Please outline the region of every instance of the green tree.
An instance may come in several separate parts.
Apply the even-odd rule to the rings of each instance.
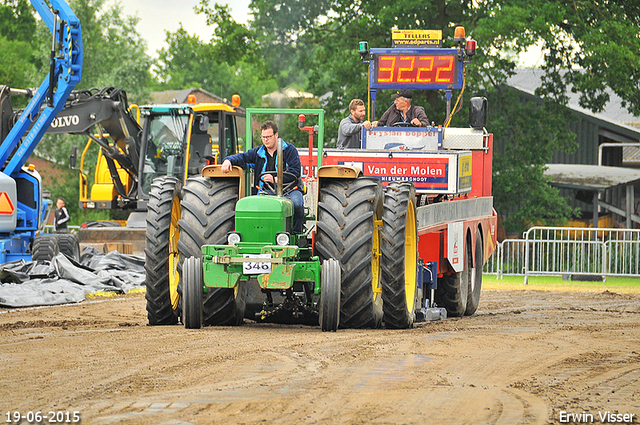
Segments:
[[[157,90],[175,90],[193,87],[199,87],[225,98],[230,98],[234,93],[241,96],[243,106],[259,106],[263,94],[278,89],[275,79],[265,78],[264,73],[260,71],[259,67],[244,61],[242,57],[232,63],[226,62],[225,55],[219,54],[221,47],[215,44],[202,42],[197,36],[188,34],[184,28],[180,27],[176,32],[167,32],[167,39],[168,47],[160,50],[158,60],[155,65],[154,70],[159,83],[156,87]]]
[[[31,7],[27,0],[0,0],[0,50],[3,58],[0,64],[0,84],[15,88],[26,88],[29,82],[29,77],[35,70],[32,43],[36,27],[36,21],[31,12]]]
[[[28,0],[0,0],[0,36],[10,40],[20,40],[28,43],[32,41],[37,22],[31,12],[31,6]]]

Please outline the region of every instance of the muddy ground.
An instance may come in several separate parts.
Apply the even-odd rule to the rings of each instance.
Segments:
[[[14,419],[14,413],[42,412],[45,424],[61,418],[59,412],[77,412],[83,424],[504,424],[601,423],[606,411],[617,415],[610,418],[640,423],[640,296],[611,293],[574,293],[530,291],[484,291],[476,316],[421,324],[410,330],[341,330],[336,333],[323,333],[316,327],[268,325],[245,322],[244,327],[186,330],[182,327],[147,327],[144,296],[136,294],[64,306],[0,311],[0,420]]]

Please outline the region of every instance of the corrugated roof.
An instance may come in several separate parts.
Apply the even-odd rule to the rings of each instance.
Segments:
[[[594,191],[594,190],[603,191],[608,188],[640,181],[640,170],[619,167],[573,164],[547,164],[547,169],[544,175],[552,178],[552,185],[561,187]]]
[[[610,97],[609,101],[605,106],[604,112],[598,113],[594,113],[587,109],[583,108],[579,105],[579,94],[571,92],[571,85],[567,90],[567,95],[569,99],[568,107],[583,114],[602,120],[607,121],[631,130],[640,134],[640,117],[636,117],[629,113],[626,108],[622,106],[622,99],[610,90],[606,90]],[[535,96],[535,91],[541,84],[541,79],[544,74],[543,70],[539,68],[515,69],[515,75],[507,79],[507,84],[512,87]]]

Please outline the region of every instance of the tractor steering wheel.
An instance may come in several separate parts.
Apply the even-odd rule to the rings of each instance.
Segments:
[[[415,125],[410,122],[407,122],[401,121],[393,124],[392,123],[392,127],[416,127]]]
[[[285,184],[283,182],[283,195],[287,194],[295,189],[297,185],[298,181],[298,177],[292,173],[283,170],[283,181],[285,176],[293,177],[291,178],[295,179]],[[276,194],[276,188],[274,184],[270,182],[266,182],[263,180],[263,176],[268,175],[272,175],[276,179],[278,171],[267,171],[260,174],[259,178],[264,184],[266,188]]]

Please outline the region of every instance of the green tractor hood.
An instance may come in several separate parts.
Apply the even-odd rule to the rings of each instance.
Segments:
[[[239,200],[236,205],[235,229],[241,236],[242,242],[275,244],[275,237],[278,233],[285,232],[291,233],[292,226],[293,206],[292,202],[286,198],[264,195],[258,196],[246,197]]]

